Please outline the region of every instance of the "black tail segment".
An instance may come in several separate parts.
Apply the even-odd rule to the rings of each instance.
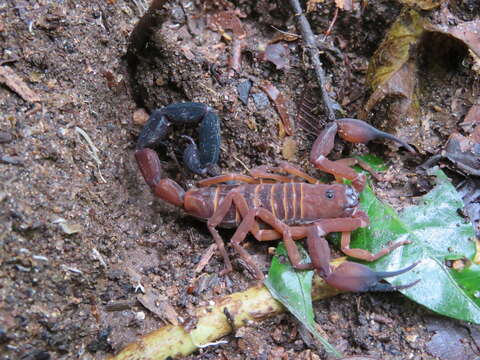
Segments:
[[[189,136],[185,135],[181,135],[181,137],[186,139],[189,143],[185,149],[183,155],[183,159],[185,166],[193,172],[200,175],[207,175],[207,168],[204,168],[200,160],[198,148],[194,140]]]
[[[153,149],[164,142],[173,127],[180,125],[185,125],[189,126],[198,124],[199,140],[199,146],[188,136],[189,143],[183,156],[185,165],[193,172],[200,175],[212,174],[217,172],[217,163],[219,159],[221,138],[220,129],[220,121],[216,113],[206,104],[191,102],[171,104],[163,108],[154,110],[142,130],[139,136],[136,147],[137,151],[147,148]]]
[[[137,142],[136,149],[139,150],[146,148],[154,148],[157,146],[166,138],[172,127],[172,123],[168,120],[164,113],[163,109],[157,109],[152,112],[147,122],[143,128],[138,138]]]
[[[385,278],[399,275],[409,271],[419,263],[417,262],[403,269],[391,272],[374,272],[369,268],[361,264],[347,261],[343,263],[325,278],[325,281],[330,285],[340,290],[352,292],[358,292],[379,291],[383,292],[401,290],[415,285],[419,280],[407,285],[397,286],[393,286],[387,283],[379,282]]]

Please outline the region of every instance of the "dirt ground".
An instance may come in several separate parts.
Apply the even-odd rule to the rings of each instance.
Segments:
[[[154,198],[138,172],[132,153],[143,121],[136,109],[150,110],[178,101],[202,101],[216,110],[222,120],[222,151],[219,165],[223,172],[241,172],[261,164],[273,164],[284,155],[308,170],[308,152],[313,140],[306,127],[298,123],[295,132],[296,155],[288,155],[277,112],[260,88],[267,79],[284,94],[288,112],[294,120],[299,98],[316,90],[304,90],[316,81],[304,63],[307,56],[298,42],[287,43],[289,67],[280,71],[271,63],[258,61],[259,43],[265,44],[276,32],[274,27],[297,33],[288,5],[279,1],[235,2],[246,18],[241,18],[250,36],[243,55],[241,75],[228,73],[229,45],[218,32],[204,26],[192,14],[204,14],[226,5],[227,1],[191,2],[169,1],[163,10],[164,22],[156,25],[148,47],[129,46],[129,36],[148,6],[140,0],[38,1],[9,0],[0,3],[0,65],[9,68],[27,84],[39,101],[27,100],[7,86],[0,86],[0,359],[103,359],[135,339],[167,323],[168,316],[150,311],[141,299],[142,289],[183,318],[214,297],[243,290],[255,282],[242,263],[234,260],[235,271],[229,276],[219,276],[224,261],[216,254],[200,275],[192,271],[213,240],[204,224],[183,216],[182,212]],[[477,359],[480,355],[480,331],[477,327],[435,315],[397,293],[344,294],[314,304],[315,316],[331,344],[347,355],[369,355],[379,359]],[[341,12],[331,34],[350,64],[346,71],[332,52],[324,57],[331,91],[352,117],[365,100],[363,84],[367,62],[401,8],[394,0],[377,2],[362,12]],[[291,315],[286,314],[241,329],[226,338],[228,343],[203,349],[188,359],[327,359],[325,354]],[[399,207],[407,205],[395,199],[400,195],[418,196],[429,189],[428,179],[409,175],[429,154],[412,158],[401,149],[375,144],[370,149],[389,160],[391,184],[378,183],[378,194]],[[166,155],[185,143],[178,141],[161,155],[168,175],[187,188],[198,179]],[[310,16],[315,33],[324,33],[335,12],[334,2],[326,1]],[[268,246],[249,241],[248,250],[266,271],[269,263]],[[248,105],[240,103],[236,85],[249,79],[253,84]],[[448,77],[449,89],[473,84],[469,73]],[[351,152],[366,152],[365,146],[338,148],[335,157]],[[448,97],[449,90],[431,95],[435,99]],[[177,134],[193,129],[179,129]]]

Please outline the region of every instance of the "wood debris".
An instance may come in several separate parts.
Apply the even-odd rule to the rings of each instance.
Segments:
[[[28,87],[28,86],[14,71],[14,70],[7,66],[0,66],[0,83],[4,84],[20,96],[26,101],[31,102],[41,102],[41,97]]]

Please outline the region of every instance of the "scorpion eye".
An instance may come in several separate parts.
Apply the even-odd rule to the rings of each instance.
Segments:
[[[333,199],[335,197],[334,192],[333,190],[327,190],[325,193],[326,197],[329,199]]]

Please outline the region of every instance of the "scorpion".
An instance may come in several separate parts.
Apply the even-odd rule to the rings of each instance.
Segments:
[[[310,154],[310,161],[317,168],[334,176],[337,180],[346,179],[351,181],[351,186],[339,183],[329,184],[322,183],[288,162],[280,162],[278,166],[260,166],[250,170],[249,175],[234,173],[219,175],[200,180],[197,188],[186,191],[172,179],[162,176],[161,164],[157,152],[152,148],[163,141],[174,124],[199,124],[199,148],[192,139],[183,156],[185,165],[195,173],[205,175],[218,160],[220,144],[220,130],[219,119],[213,109],[202,103],[187,102],[172,104],[154,111],[139,135],[135,157],[143,177],[155,195],[168,203],[181,207],[189,215],[206,222],[209,230],[224,261],[223,275],[232,271],[232,264],[217,228],[237,228],[230,241],[231,246],[252,271],[256,279],[263,280],[265,275],[242,245],[249,232],[259,241],[283,240],[289,258],[294,268],[300,270],[315,269],[325,282],[341,291],[391,291],[410,287],[417,282],[400,286],[393,286],[380,280],[405,273],[417,264],[393,272],[375,272],[366,266],[355,262],[346,261],[334,269],[330,264],[330,248],[325,236],[333,232],[341,232],[341,251],[351,257],[367,261],[373,261],[410,242],[405,240],[390,244],[375,254],[363,249],[350,248],[350,233],[356,229],[368,226],[369,222],[368,214],[359,209],[359,194],[365,187],[367,175],[355,172],[350,166],[357,164],[373,174],[372,169],[360,160],[351,158],[334,161],[327,159],[327,155],[332,151],[336,134],[348,142],[362,143],[381,138],[393,140],[412,152],[416,152],[412,147],[394,136],[383,132],[360,120],[347,118],[339,119],[325,127],[315,141]],[[301,255],[294,241],[305,238],[311,263],[301,263]]]

